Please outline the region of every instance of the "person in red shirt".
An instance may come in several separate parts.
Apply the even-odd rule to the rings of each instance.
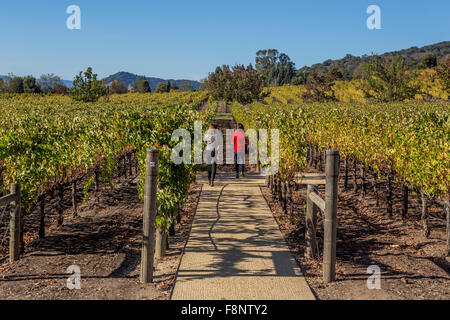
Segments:
[[[239,178],[239,173],[241,168],[242,176],[245,176],[245,159],[246,147],[248,144],[248,138],[244,131],[244,127],[242,124],[238,124],[238,128],[233,134],[232,139],[234,147],[234,155],[236,175],[236,178]]]

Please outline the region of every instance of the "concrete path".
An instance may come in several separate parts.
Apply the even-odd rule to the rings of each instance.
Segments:
[[[198,176],[197,183],[204,183],[189,239],[178,272],[172,294],[172,300],[306,300],[315,299],[299,268],[291,254],[275,220],[261,193],[259,186],[264,184],[264,177],[249,173],[247,177],[236,180],[232,173],[219,173],[213,188],[208,185],[204,172]]]

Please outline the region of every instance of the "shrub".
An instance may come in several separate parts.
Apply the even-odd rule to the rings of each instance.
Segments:
[[[15,76],[13,76],[10,80],[8,86],[8,91],[11,93],[24,93],[23,80],[23,78]]]
[[[440,63],[437,67],[436,69],[437,75],[437,77],[448,94],[450,94],[449,90],[450,88],[450,57],[448,54]]]
[[[36,80],[37,79],[32,76],[28,76],[23,79],[23,89],[24,93],[40,93],[40,89],[36,81]]]
[[[406,66],[401,56],[396,56],[382,59],[378,56],[374,56],[371,60],[363,65],[363,77],[365,81],[363,88],[367,98],[373,98],[376,100],[385,102],[392,101],[402,101],[408,99],[413,99],[419,90],[419,87],[412,82],[415,76],[412,70]]]
[[[168,87],[166,83],[161,82],[159,83],[158,84],[156,90],[155,88],[155,93],[163,93],[168,91]]]
[[[307,83],[305,87],[306,91],[302,94],[302,98],[306,101],[310,102],[315,101],[322,102],[333,101],[337,100],[334,93],[333,88],[335,81],[342,79],[343,75],[340,69],[335,66],[329,70],[328,74],[324,75],[319,74],[317,71],[312,71],[308,79]]]
[[[151,88],[148,81],[145,77],[139,77],[135,82],[133,88],[135,92],[144,93],[146,93],[151,92]]]
[[[97,80],[97,74],[92,74],[92,69],[90,66],[85,73],[80,72],[76,77],[73,83],[73,88],[69,92],[70,97],[76,101],[91,102],[96,102],[102,96],[106,95],[106,88],[102,84],[100,80]]]
[[[54,85],[53,92],[56,94],[65,95],[69,92],[69,88],[63,84],[59,83],[58,83]]]

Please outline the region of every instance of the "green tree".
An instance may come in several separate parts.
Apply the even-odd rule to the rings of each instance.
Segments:
[[[265,86],[280,86],[291,83],[296,74],[295,65],[286,54],[282,53],[280,54],[278,50],[272,49],[266,50],[259,50],[256,54],[256,62],[255,66],[257,71],[261,78]]]
[[[237,101],[241,103],[250,103],[254,100],[259,98],[262,91],[262,84],[260,80],[257,71],[250,64],[247,68],[243,65],[238,65],[233,67],[232,76],[231,87],[233,94],[233,98]]]
[[[8,89],[6,84],[3,78],[0,78],[0,93],[4,93],[7,92]]]
[[[386,58],[382,59],[378,56],[374,56],[371,60],[363,65],[363,77],[365,81],[363,88],[364,92],[368,98],[372,98],[381,101],[402,101],[406,99],[413,99],[419,89],[418,85],[413,85],[412,80],[415,76],[414,72],[406,66],[401,56],[394,56],[390,58]]]
[[[107,91],[100,80],[97,80],[97,74],[93,74],[91,66],[89,67],[85,73],[81,72],[78,74],[73,82],[73,86],[71,90],[70,88],[69,94],[71,98],[77,101],[90,102],[96,102],[102,96],[106,95]]]
[[[169,81],[167,81],[166,86],[167,90],[166,88],[167,92],[169,92],[171,91],[171,82]]]
[[[146,77],[141,76],[135,81],[134,86],[134,91],[141,93],[146,93],[151,92],[151,88],[148,81]]]
[[[37,83],[36,78],[30,75],[31,76],[26,76],[23,80],[23,89],[24,93],[40,93],[40,89]]]
[[[208,90],[213,98],[217,100],[231,101],[235,100],[241,103],[249,103],[253,100],[259,98],[262,91],[263,85],[261,80],[256,70],[251,65],[247,67],[240,65],[236,65],[231,70],[229,66],[226,65],[216,68],[215,72],[209,74],[208,79],[203,83],[203,87]]]
[[[302,85],[306,83],[303,77],[299,76],[296,76],[292,79],[291,84],[294,85],[298,85],[296,86]]]
[[[167,84],[162,82],[159,82],[156,89],[155,88],[155,93],[162,93],[167,92]]]
[[[202,89],[205,89],[209,91],[211,95],[214,99],[218,100],[233,101],[233,94],[231,85],[232,79],[232,73],[228,65],[224,65],[221,67],[217,67],[215,71],[209,74],[208,79],[206,79],[202,85]]]
[[[278,59],[277,70],[277,77],[276,81],[278,86],[287,85],[285,84],[290,84],[296,73],[295,66],[295,65],[286,54],[282,53],[279,57]]]
[[[389,101],[402,101],[406,99],[412,99],[419,90],[418,85],[413,85],[412,80],[415,76],[412,70],[406,66],[402,57],[400,56],[394,56],[390,58],[386,58],[382,59],[378,56],[374,56],[371,60],[363,65],[363,77],[365,80],[365,84],[363,85],[363,89],[367,97],[386,102]]]
[[[419,68],[433,68],[437,66],[437,57],[433,54],[429,53],[425,55],[424,55],[419,65]]]
[[[16,76],[10,75],[9,78],[10,79],[8,83],[8,91],[11,93],[24,93],[23,78]]]
[[[436,74],[438,79],[442,84],[444,88],[450,96],[450,55],[447,55],[439,64],[436,69]]]

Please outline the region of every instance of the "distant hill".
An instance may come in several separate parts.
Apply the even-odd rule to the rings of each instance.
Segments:
[[[315,64],[310,67],[306,66],[298,70],[298,75],[307,75],[314,70],[323,74],[327,73],[330,68],[337,65],[343,72],[345,80],[350,80],[356,68],[363,62],[365,62],[371,58],[371,56],[363,55],[365,56],[353,56],[349,54],[344,57],[344,58],[336,60],[327,60],[322,63]],[[406,63],[416,67],[421,61],[424,55],[428,54],[432,54],[436,56],[438,60],[450,54],[450,41],[446,41],[435,44],[419,48],[417,47],[412,47],[407,49],[380,54],[381,57],[388,57],[391,55],[401,55],[404,59]]]
[[[104,79],[107,83],[111,83],[114,79],[118,79],[128,87],[130,86],[132,87],[135,82],[140,76],[138,75],[127,72],[118,72],[118,73],[111,75]],[[194,90],[198,90],[200,86],[200,82],[191,80],[177,80],[171,79],[165,80],[165,79],[150,77],[146,77],[149,82],[152,91],[154,91],[160,82],[167,83],[167,81],[174,83],[174,81],[179,88],[182,83],[186,81],[190,83]]]

